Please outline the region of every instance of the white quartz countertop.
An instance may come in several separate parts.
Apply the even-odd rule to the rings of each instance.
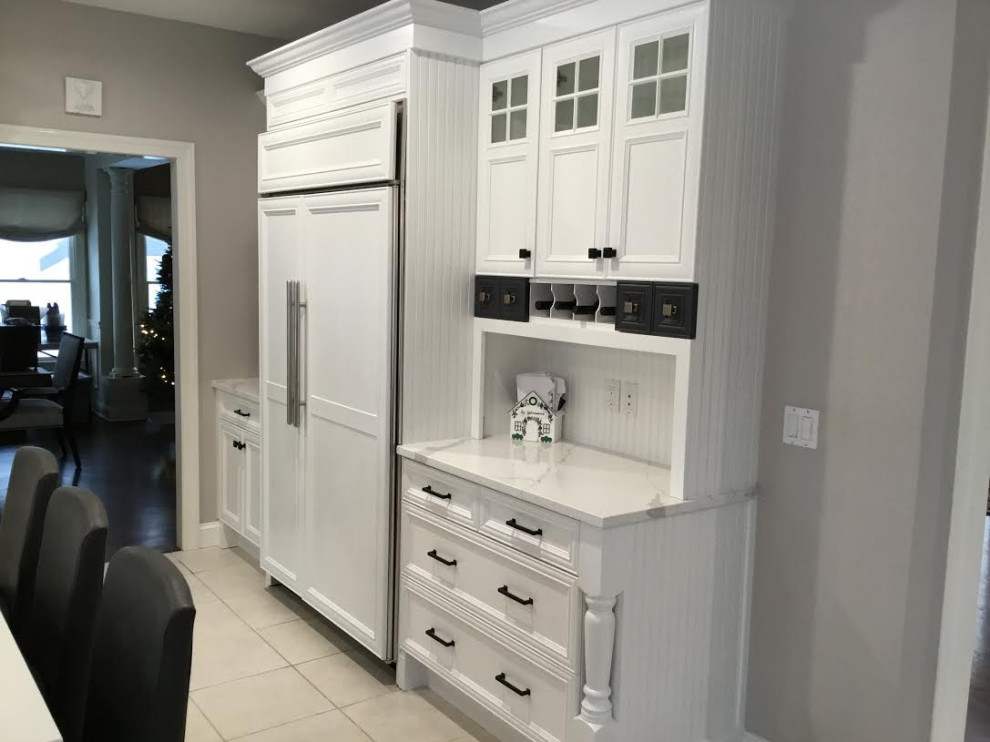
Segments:
[[[725,505],[747,499],[750,494],[724,495],[688,500],[675,499],[670,494],[670,470],[664,467],[568,442],[548,444],[513,441],[507,436],[495,436],[484,439],[460,439],[401,445],[397,448],[399,455],[483,486],[601,528],[611,527]]]
[[[212,383],[213,388],[232,394],[239,396],[255,403],[259,403],[260,397],[260,384],[258,378],[251,378],[247,379],[230,379],[214,380]]]

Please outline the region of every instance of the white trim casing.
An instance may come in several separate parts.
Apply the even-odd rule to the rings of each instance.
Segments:
[[[172,176],[174,240],[176,337],[176,425],[179,479],[177,498],[179,547],[186,550],[197,548],[200,542],[200,495],[198,295],[195,206],[195,148],[193,143],[86,132],[7,125],[0,125],[0,143],[55,147],[75,150],[167,158],[173,162]]]

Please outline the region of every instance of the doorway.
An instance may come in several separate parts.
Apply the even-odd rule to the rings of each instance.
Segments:
[[[169,167],[171,240],[173,280],[174,346],[174,420],[145,413],[141,426],[148,420],[160,426],[174,425],[174,479],[175,545],[182,549],[194,549],[200,545],[199,503],[199,395],[197,288],[195,217],[194,145],[190,143],[80,132],[0,125],[0,143],[22,148],[39,148],[81,153],[99,153],[120,158],[133,158]],[[104,436],[121,464],[129,452],[112,443],[112,437]],[[150,541],[162,540],[152,524],[148,533]],[[154,287],[138,287],[138,280],[130,284],[145,291],[146,299]],[[118,375],[126,379],[128,371],[117,368]]]

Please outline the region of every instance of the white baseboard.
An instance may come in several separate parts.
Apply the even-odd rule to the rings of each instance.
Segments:
[[[761,737],[755,734],[747,732],[745,738],[745,742],[769,742]]]
[[[200,524],[200,548],[213,547],[227,548],[231,545],[228,541],[226,530],[224,526],[218,521]]]

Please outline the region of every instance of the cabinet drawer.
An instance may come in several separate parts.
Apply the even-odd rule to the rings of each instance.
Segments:
[[[418,463],[405,460],[403,464],[402,489],[406,501],[417,505],[438,516],[474,529],[478,529],[478,514],[479,510],[477,488],[470,483]]]
[[[427,581],[436,589],[503,625],[504,629],[522,641],[532,642],[550,656],[576,667],[577,642],[571,640],[578,635],[576,620],[578,595],[573,577],[492,542],[487,538],[423,514],[418,509],[405,506],[402,528],[403,568],[406,573]]]
[[[237,424],[247,427],[260,428],[260,409],[258,404],[219,390],[217,396],[218,411],[221,417]]]
[[[384,103],[355,110],[351,109],[318,121],[262,134],[259,138],[259,193],[266,193],[282,190],[307,189],[392,179],[395,173],[395,119],[392,103]]]
[[[575,680],[559,676],[539,667],[517,652],[485,636],[462,619],[406,586],[403,590],[406,635],[403,648],[454,685],[469,694],[531,738],[542,740],[564,740],[567,719],[577,714],[575,689],[569,687]]]
[[[579,524],[574,520],[496,493],[486,491],[481,504],[481,531],[492,538],[533,556],[572,572],[577,572],[577,548],[579,536]]]

